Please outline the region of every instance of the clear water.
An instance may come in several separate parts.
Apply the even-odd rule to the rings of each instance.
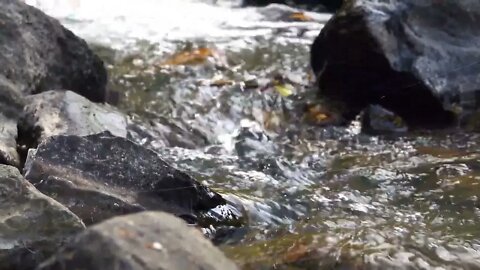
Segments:
[[[306,101],[314,102],[308,64],[309,45],[330,15],[309,13],[313,21],[303,22],[282,21],[283,13],[274,8],[239,8],[234,1],[133,0],[28,0],[56,18],[90,43],[105,60],[110,72],[110,88],[120,92],[122,98],[118,106],[131,115],[147,121],[164,134],[162,140],[149,144],[171,163],[189,172],[243,208],[248,218],[245,228],[227,232],[219,246],[244,269],[480,269],[480,188],[479,135],[458,130],[431,133],[425,132],[372,136],[362,134],[356,121],[347,127],[324,127],[312,123],[305,111]],[[186,48],[202,46],[212,49],[216,54],[200,65],[162,66],[173,54]],[[292,87],[295,95],[283,97],[273,89],[265,87],[279,73],[300,82]],[[213,86],[209,83],[220,79],[233,81],[233,85]],[[253,82],[260,87],[248,87]]]

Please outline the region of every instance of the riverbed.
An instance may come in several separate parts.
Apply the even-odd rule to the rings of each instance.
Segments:
[[[244,269],[480,269],[480,135],[462,130],[371,135],[362,134],[359,121],[340,127],[325,126],[322,120],[330,115],[312,110],[316,101],[314,80],[309,70],[309,46],[331,15],[327,14],[292,11],[280,6],[261,8],[240,8],[236,1],[152,0],[61,0],[26,0],[56,18],[68,28],[88,42],[105,61],[110,75],[109,89],[114,93],[111,101],[128,114],[167,132],[163,139],[149,145],[161,154],[164,159],[176,167],[186,171],[224,196],[244,211],[247,223],[240,228],[228,228],[214,240],[229,257]],[[279,77],[288,79],[288,93],[286,83],[277,83]]]

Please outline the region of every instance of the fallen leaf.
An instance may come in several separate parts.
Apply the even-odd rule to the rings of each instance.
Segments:
[[[288,18],[294,21],[303,21],[301,22],[313,21],[313,19],[305,14],[306,13],[300,12],[292,12],[294,13],[290,14]]]
[[[281,96],[286,97],[287,97],[293,94],[292,86],[288,84],[275,84],[274,87],[275,89]]]
[[[160,66],[175,65],[196,65],[204,63],[209,57],[215,57],[215,52],[211,49],[203,47],[189,51],[184,51],[177,53],[173,55],[165,61],[160,64]]]
[[[309,120],[314,122],[315,123],[320,124],[331,118],[330,114],[323,109],[322,108],[320,105],[315,105],[308,108],[307,117]]]

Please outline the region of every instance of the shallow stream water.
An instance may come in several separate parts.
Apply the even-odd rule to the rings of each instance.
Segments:
[[[265,8],[239,8],[235,1],[141,0],[26,0],[62,22],[67,27],[88,41],[104,59],[110,72],[110,89],[119,93],[118,106],[127,113],[163,131],[164,139],[148,143],[173,165],[190,173],[243,208],[248,221],[242,229],[228,230],[216,241],[225,252],[244,269],[480,269],[480,135],[459,130],[378,135],[374,136],[363,134],[357,121],[346,127],[324,127],[310,109],[308,103],[314,103],[312,80],[308,65],[309,45],[331,15],[311,13],[292,16],[292,11],[276,6]],[[291,82],[288,95],[271,85],[280,76],[289,78]]]

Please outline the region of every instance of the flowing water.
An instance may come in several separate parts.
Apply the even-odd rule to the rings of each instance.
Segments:
[[[26,0],[56,18],[78,35],[86,39],[104,59],[110,72],[110,88],[120,94],[118,106],[133,117],[147,122],[162,135],[161,139],[145,144],[155,149],[170,163],[189,172],[242,208],[247,218],[245,225],[240,228],[225,228],[215,240],[224,251],[244,269],[480,269],[480,135],[463,131],[421,132],[372,136],[361,133],[359,123],[355,122],[346,127],[326,127],[320,124],[329,114],[311,110],[315,101],[308,63],[309,45],[331,15],[311,13],[300,14],[275,6],[267,8],[239,8],[235,1],[141,0]],[[291,81],[288,91],[271,83],[280,77],[287,78]]]

